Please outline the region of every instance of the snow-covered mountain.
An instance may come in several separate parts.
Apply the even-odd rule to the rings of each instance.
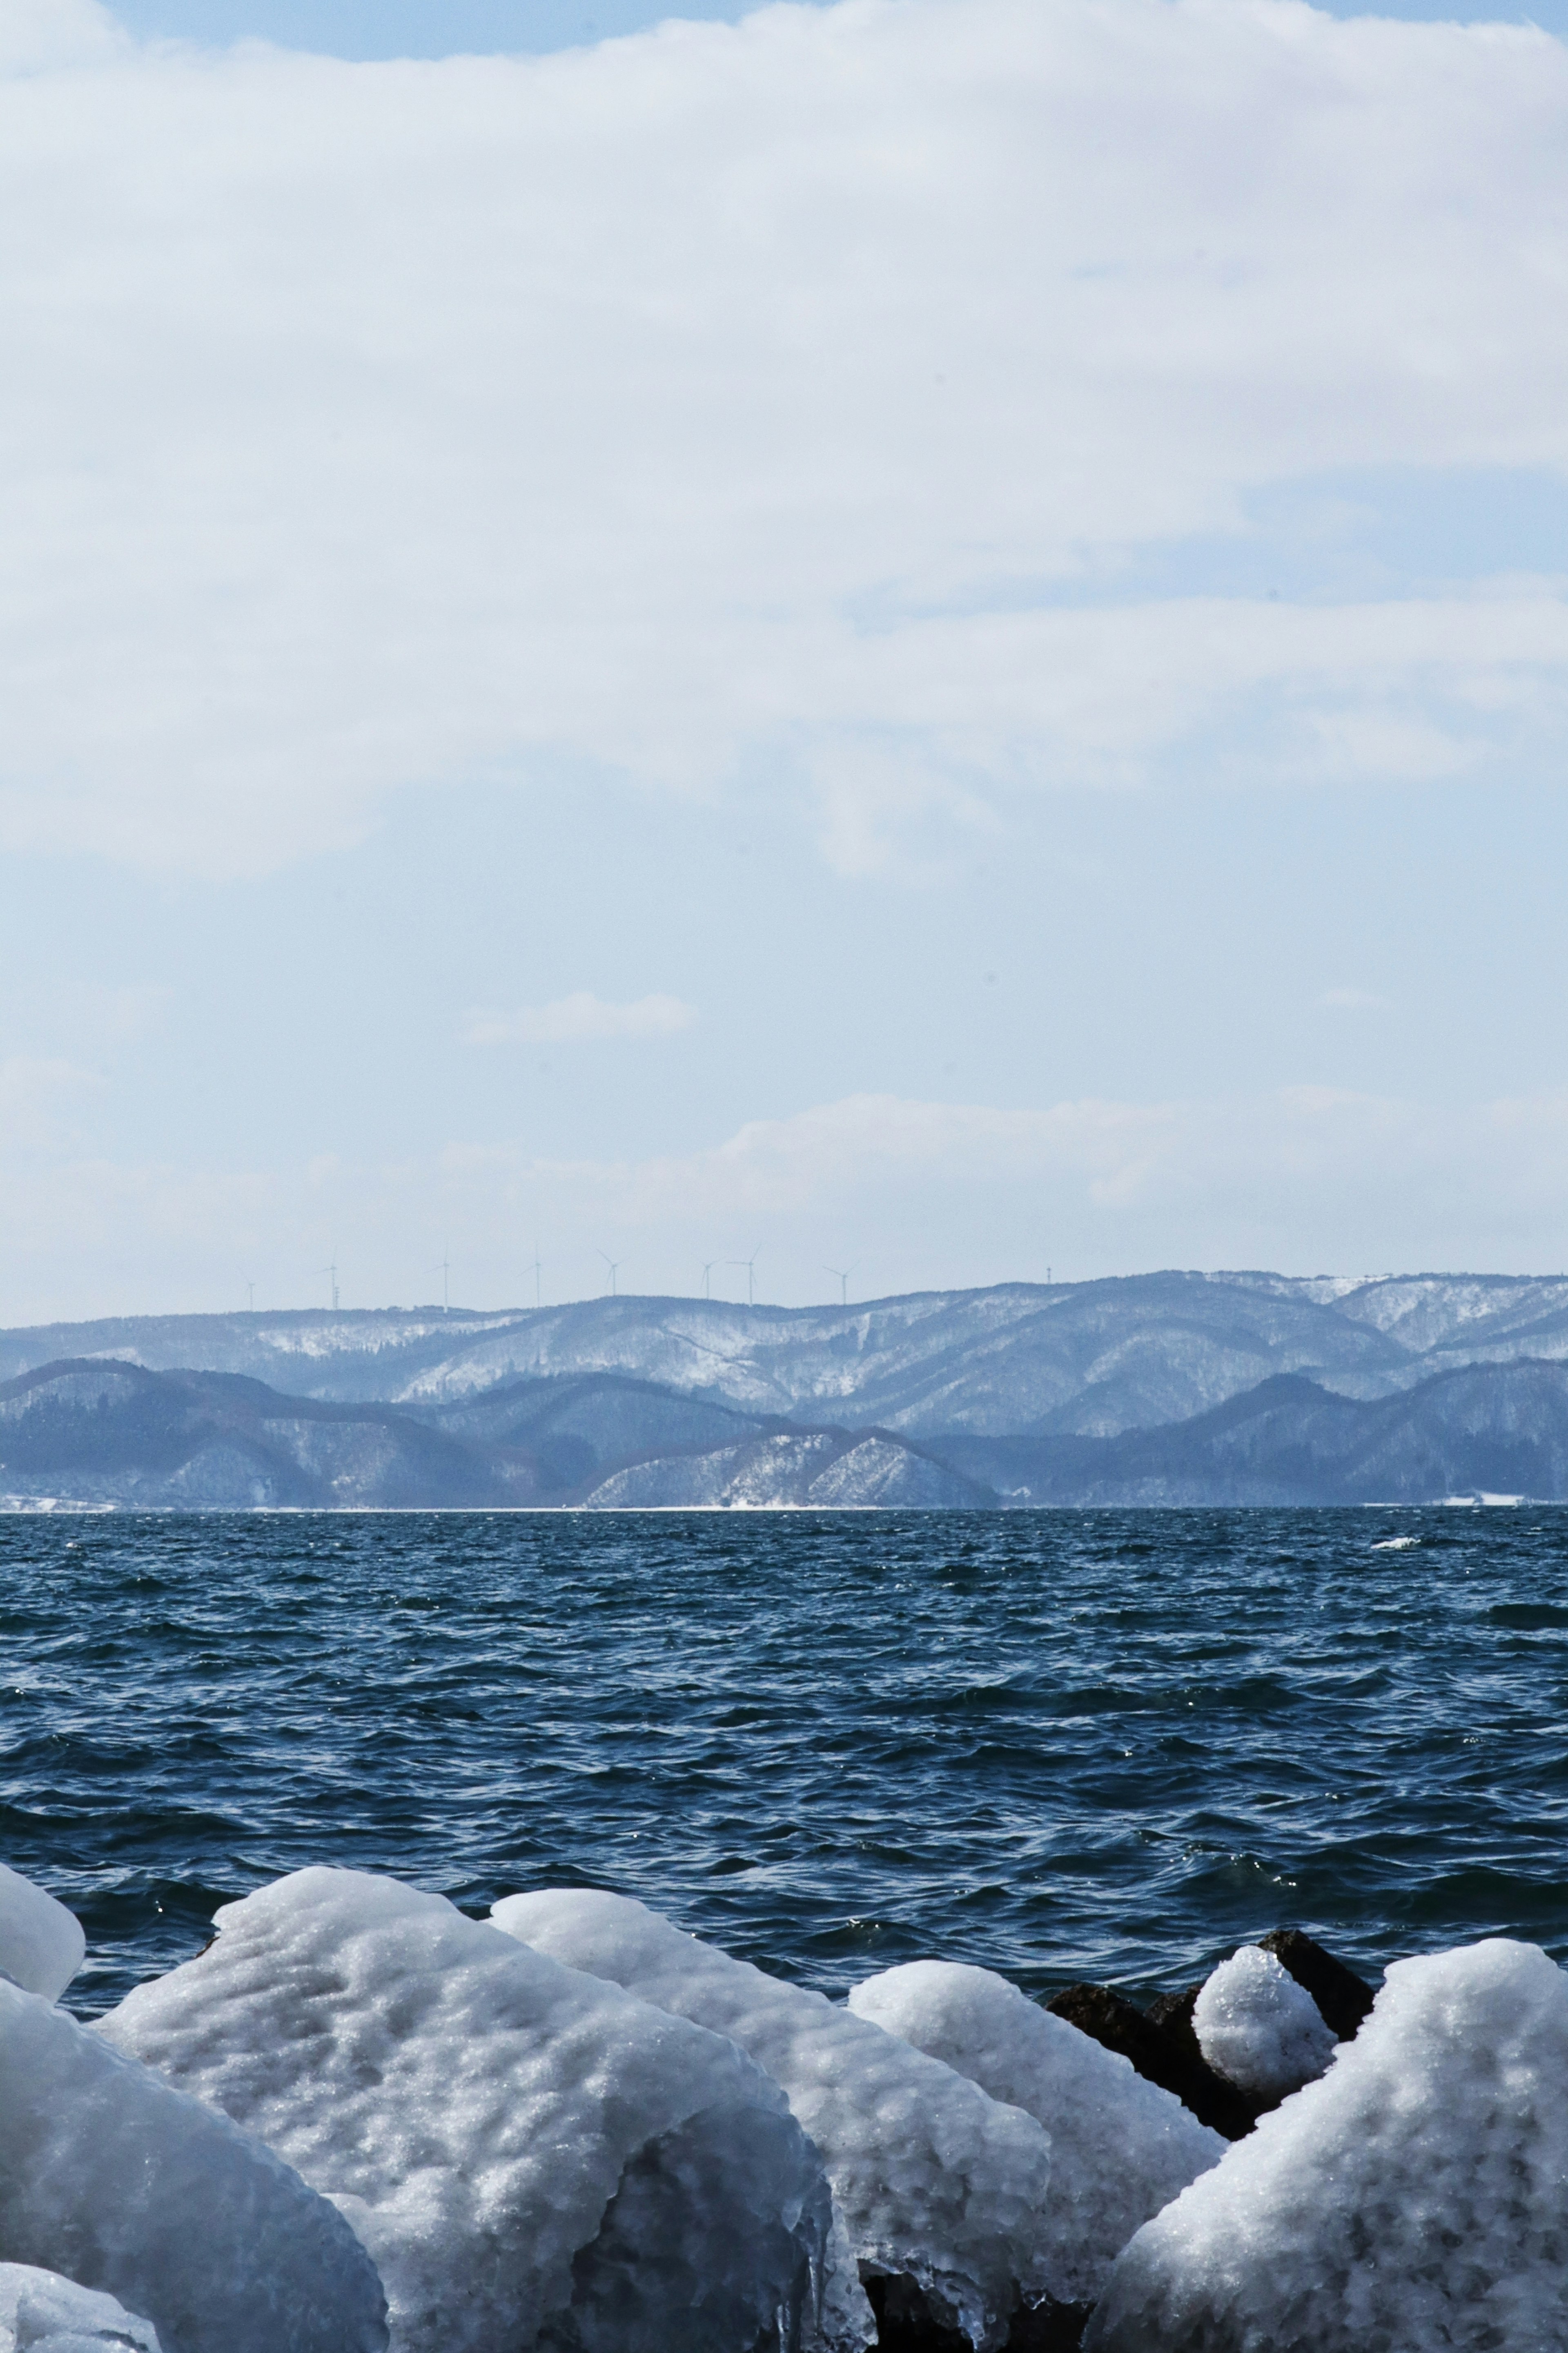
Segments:
[[[100,1357],[56,1363],[0,1384],[0,1508],[100,1507],[163,1510],[746,1506],[962,1508],[994,1504],[993,1494],[900,1437],[882,1431],[784,1427],[608,1374],[531,1382],[451,1408],[410,1409],[292,1398],[241,1374],[151,1370]]]
[[[1300,1279],[1260,1272],[1166,1272],[1096,1282],[920,1293],[847,1307],[786,1309],[675,1298],[597,1298],[544,1310],[479,1313],[430,1309],[132,1318],[0,1332],[0,1379],[64,1358],[115,1356],[150,1368],[243,1373],[287,1394],[338,1402],[386,1401],[419,1409],[458,1405],[523,1379],[613,1373],[752,1416],[898,1430],[914,1438],[957,1432],[978,1436],[1111,1435],[1189,1419],[1279,1374],[1299,1374],[1349,1398],[1384,1398],[1459,1365],[1568,1357],[1568,1278],[1432,1275]]]

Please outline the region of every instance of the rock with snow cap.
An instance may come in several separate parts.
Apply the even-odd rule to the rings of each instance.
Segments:
[[[396,2353],[788,2353],[813,2332],[831,2203],[820,2161],[773,2083],[731,2042],[534,1953],[437,1896],[353,1871],[317,1869],[297,1873],[219,1912],[208,1952],[134,1994],[104,2023],[105,2034],[267,2141],[342,2209],[381,2264]]]
[[[1047,2215],[1050,2178],[1050,2137],[1037,2119],[993,2100],[970,2080],[816,1993],[784,1983],[694,1938],[634,1900],[595,1891],[554,1890],[504,1899],[490,1915],[510,1934],[569,1966],[588,1970],[736,2041],[785,2089],[795,2114],[821,2152],[834,2192],[845,2258],[835,2266],[837,2343],[869,2342],[870,2316],[857,2291],[855,2270],[910,2283],[936,2321],[986,2352],[1004,2342],[1015,2313],[1048,2296],[1053,2271]]]

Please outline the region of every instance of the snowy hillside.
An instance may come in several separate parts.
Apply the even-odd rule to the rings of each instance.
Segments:
[[[913,1437],[959,1432],[975,1436],[1110,1435],[1189,1419],[1281,1374],[1300,1374],[1347,1397],[1378,1398],[1464,1364],[1568,1357],[1568,1279],[1435,1275],[1365,1280],[1175,1271],[1089,1282],[917,1294],[847,1307],[786,1309],[671,1298],[596,1298],[543,1310],[476,1313],[434,1309],[135,1318],[0,1333],[0,1380],[68,1357],[116,1356],[151,1368],[244,1373],[288,1394],[342,1402],[389,1401],[418,1409],[456,1405],[523,1378],[613,1373],[753,1416],[897,1430]]]

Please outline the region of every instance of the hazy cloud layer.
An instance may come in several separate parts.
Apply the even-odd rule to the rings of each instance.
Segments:
[[[542,1006],[521,1008],[506,1014],[476,1008],[465,1018],[463,1033],[468,1042],[485,1046],[511,1043],[569,1044],[616,1039],[641,1039],[670,1036],[690,1027],[697,1018],[693,1008],[670,995],[653,994],[630,1003],[606,1003],[590,992],[578,992]]]
[[[15,1145],[3,1155],[12,1271],[0,1320],[246,1304],[245,1282],[256,1281],[258,1306],[326,1303],[320,1266],[337,1261],[345,1304],[416,1303],[439,1296],[441,1259],[451,1257],[453,1297],[476,1307],[531,1303],[536,1239],[548,1301],[602,1288],[601,1250],[617,1260],[624,1291],[696,1293],[704,1261],[716,1262],[715,1295],[744,1295],[724,1265],[758,1249],[758,1298],[784,1303],[837,1295],[825,1267],[854,1265],[857,1295],[1013,1279],[1074,1279],[1163,1264],[1269,1266],[1298,1273],[1366,1273],[1448,1266],[1544,1272],[1563,1261],[1562,1165],[1568,1140],[1568,1094],[1493,1101],[1454,1110],[1324,1088],[1297,1088],[1229,1101],[1076,1102],[1036,1111],[863,1096],[747,1125],[709,1149],[638,1162],[550,1159],[519,1148],[453,1145],[428,1159],[372,1166],[326,1155],[308,1166],[256,1172],[112,1165],[57,1151],[45,1159]],[[68,1099],[79,1073],[0,1073],[0,1097],[15,1084],[28,1100]]]
[[[854,0],[660,32],[551,58],[359,66],[251,47],[221,56],[132,45],[86,0],[0,0],[0,300],[8,358],[0,387],[1,839],[17,848],[91,848],[142,865],[243,874],[354,839],[386,790],[510,775],[543,784],[609,767],[665,792],[769,791],[800,802],[841,871],[877,865],[911,817],[971,825],[1041,787],[1174,776],[1346,783],[1539,768],[1561,729],[1568,674],[1568,597],[1557,578],[1469,579],[1352,600],[1128,592],[1151,548],[1245,531],[1254,493],[1334,469],[1568,466],[1567,55],[1533,30],[1332,20],[1282,0]]]

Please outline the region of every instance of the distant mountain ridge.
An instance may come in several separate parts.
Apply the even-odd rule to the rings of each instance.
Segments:
[[[928,1440],[928,1451],[1012,1504],[1269,1506],[1431,1503],[1451,1499],[1568,1500],[1568,1364],[1526,1360],[1440,1372],[1411,1390],[1373,1402],[1346,1398],[1296,1375],[1279,1376],[1187,1421],[1108,1438],[956,1439]]]
[[[689,1299],[604,1297],[542,1310],[443,1313],[439,1308],[132,1318],[0,1332],[0,1380],[67,1358],[121,1359],[153,1370],[243,1374],[279,1392],[324,1403],[384,1404],[417,1411],[476,1401],[520,1382],[610,1375],[750,1417],[896,1432],[909,1439],[1111,1437],[1188,1420],[1280,1375],[1299,1375],[1347,1398],[1382,1399],[1465,1365],[1568,1360],[1568,1277],[1418,1275],[1367,1279],[1172,1271],[1083,1282],[920,1293],[844,1307],[786,1309]]]
[[[457,1409],[407,1409],[289,1398],[246,1376],[202,1371],[155,1372],[110,1358],[65,1360],[0,1385],[0,1505],[172,1510],[606,1508],[684,1506],[959,1508],[993,1505],[991,1491],[892,1433],[768,1424],[609,1375],[531,1383]]]

